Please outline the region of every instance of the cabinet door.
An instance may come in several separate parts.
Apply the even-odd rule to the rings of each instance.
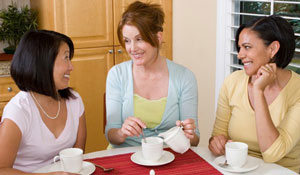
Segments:
[[[172,60],[172,0],[139,0],[143,2],[148,2],[158,4],[160,4],[165,14],[165,22],[163,26],[164,30],[163,35],[163,42],[161,50],[161,55],[167,58]],[[120,45],[117,35],[117,28],[123,12],[124,12],[128,5],[137,0],[114,0],[114,35],[115,33],[114,41],[114,45]]]
[[[131,59],[128,55],[125,49],[124,50],[121,46],[117,46],[116,48],[115,46],[115,52],[114,50],[115,55],[114,53],[115,59],[115,64],[119,64],[120,63]]]
[[[113,45],[113,35],[112,0],[31,0],[31,8],[37,9],[39,13],[39,28],[43,29],[54,30],[67,35],[72,38],[75,48],[86,48],[104,46],[109,46]]]
[[[104,103],[103,99],[105,91],[106,80],[106,76],[108,71],[113,65],[113,55],[108,52],[114,48],[110,47],[104,47],[102,48],[80,49],[75,50],[75,54],[72,62],[74,69],[71,73],[70,83],[70,87],[74,88],[81,96],[83,100],[85,107],[85,112],[87,128],[87,133],[86,152],[91,152],[106,149],[108,143],[103,132],[104,125],[103,120],[103,115],[104,111],[103,104]]]
[[[10,77],[1,77],[0,80],[0,120],[2,115],[3,109],[9,100],[16,95],[19,91],[18,87],[17,86],[14,82],[12,78]]]

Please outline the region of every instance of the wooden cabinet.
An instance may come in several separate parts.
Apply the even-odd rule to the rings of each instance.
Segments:
[[[9,77],[0,77],[0,120],[3,112],[3,110],[8,101],[19,92],[19,90],[17,86],[14,82],[12,78],[8,76]]]
[[[72,61],[74,69],[71,73],[70,87],[74,88],[81,96],[84,102],[87,125],[87,137],[86,152],[89,152],[106,149],[108,144],[103,132],[103,110],[106,79],[107,74],[110,68],[114,65],[130,59],[125,50],[120,45],[117,38],[116,30],[121,16],[128,4],[135,0],[30,0],[31,8],[37,9],[39,14],[39,29],[53,30],[68,35],[73,40],[75,48],[75,53]],[[164,43],[162,47],[162,55],[172,60],[172,0],[141,0],[145,2],[153,2],[161,4],[166,14],[166,23],[164,27]]]

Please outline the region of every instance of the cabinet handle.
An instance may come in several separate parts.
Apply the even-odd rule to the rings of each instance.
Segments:
[[[7,92],[12,92],[13,89],[10,87],[9,86],[7,90],[9,91]]]
[[[109,50],[109,54],[113,54],[113,50]]]
[[[122,53],[122,49],[118,49],[118,53],[122,54],[120,53]]]

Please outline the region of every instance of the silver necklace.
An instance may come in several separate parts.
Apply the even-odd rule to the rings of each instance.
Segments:
[[[50,119],[54,120],[55,119],[59,116],[60,110],[60,99],[58,102],[58,110],[56,114],[56,116],[52,117],[48,115],[44,109],[43,109],[41,105],[37,100],[33,94],[31,90],[30,93],[33,98],[39,107],[45,115],[47,117]]]

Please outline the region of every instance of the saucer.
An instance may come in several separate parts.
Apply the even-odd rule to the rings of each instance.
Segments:
[[[82,175],[88,175],[92,174],[95,170],[96,169],[94,165],[92,163],[85,161],[83,161],[82,168],[80,172],[78,172]],[[60,162],[58,162],[60,161],[56,162],[53,164],[48,168],[48,172],[51,172],[62,171]]]
[[[131,161],[137,164],[147,166],[157,166],[166,164],[172,162],[175,158],[174,154],[171,154],[173,153],[167,151],[163,151],[163,155],[162,156],[159,160],[154,162],[145,160],[142,155],[142,151],[139,151],[135,152],[135,153],[131,155]]]
[[[224,163],[225,161],[225,157],[223,156],[218,156],[213,162],[217,167],[225,171],[231,172],[235,172],[239,173],[246,172],[254,170],[258,168],[262,162],[262,160],[257,158],[251,157],[253,156],[248,156],[247,159],[246,163],[240,168],[234,168],[230,166],[224,167],[219,166],[220,163]]]

